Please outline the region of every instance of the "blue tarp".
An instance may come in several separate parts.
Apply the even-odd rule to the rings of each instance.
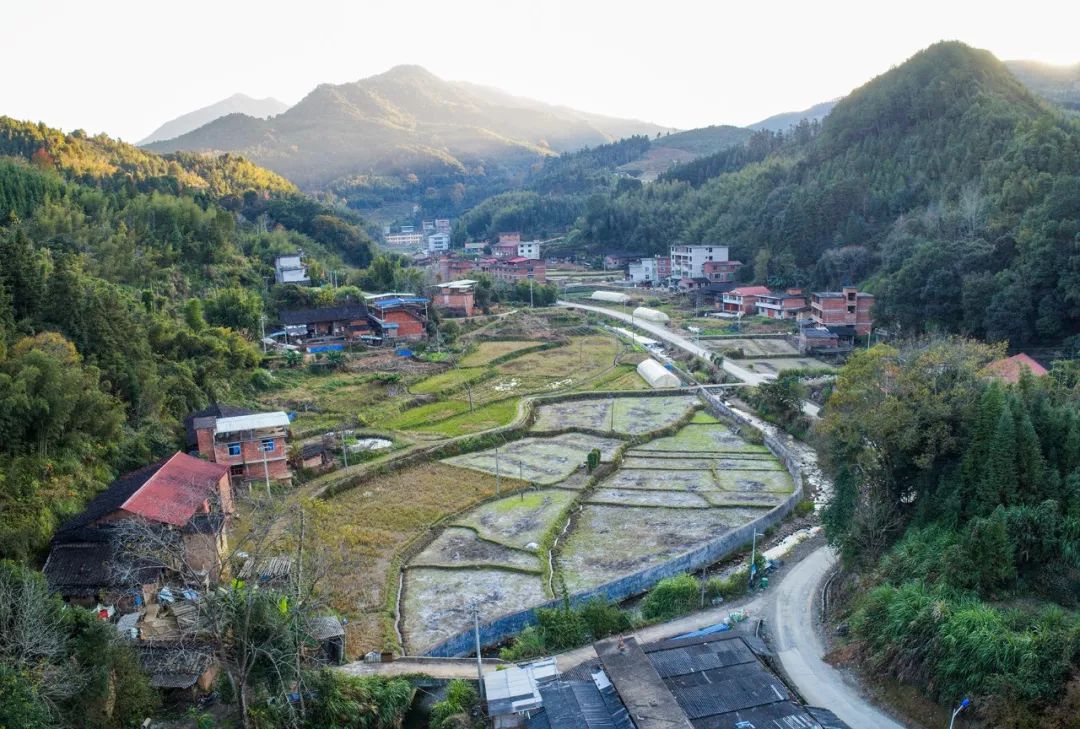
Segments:
[[[699,630],[675,636],[672,640],[677,640],[704,637],[713,634],[731,630],[731,626],[727,623],[719,623]]]
[[[313,353],[336,351],[343,351],[345,345],[339,344],[327,344],[325,345],[314,345],[308,347],[308,352]]]
[[[402,357],[412,357],[413,355],[412,350],[405,348],[400,348],[395,351],[395,355]]]
[[[398,298],[381,299],[371,302],[370,306],[383,309],[408,304],[427,304],[429,299],[421,297],[396,297]]]

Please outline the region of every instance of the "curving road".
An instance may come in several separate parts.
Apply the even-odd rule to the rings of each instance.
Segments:
[[[842,673],[823,660],[825,649],[817,629],[814,604],[819,598],[821,585],[836,563],[836,554],[830,547],[821,547],[794,565],[777,585],[766,613],[774,650],[788,677],[809,705],[828,708],[854,729],[905,729],[903,725],[880,711],[863,697],[855,686],[851,685]]]

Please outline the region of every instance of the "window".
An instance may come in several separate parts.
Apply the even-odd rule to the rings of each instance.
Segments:
[[[261,451],[266,452],[273,452],[275,449],[275,444],[273,439],[263,439],[260,444]]]
[[[235,465],[230,467],[230,476],[236,478],[242,477],[244,474],[244,465]]]
[[[238,443],[229,443],[227,447],[229,456],[237,456],[241,454],[241,444],[237,442]]]

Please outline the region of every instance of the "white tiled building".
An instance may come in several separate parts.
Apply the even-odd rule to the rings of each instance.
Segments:
[[[672,279],[693,278],[704,278],[703,265],[709,261],[728,261],[729,250],[727,246],[699,245],[675,245],[670,248],[671,266],[671,275]]]

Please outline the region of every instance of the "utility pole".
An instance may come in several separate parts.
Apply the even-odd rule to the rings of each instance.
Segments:
[[[302,585],[303,554],[305,534],[305,515],[302,503],[300,509],[300,528],[297,552],[296,579],[296,608],[300,606]],[[301,676],[301,657],[299,631],[300,627],[297,623],[295,627],[297,631],[296,639],[297,643],[295,657],[295,668],[297,676]],[[301,685],[299,692],[300,713],[302,717],[306,713],[304,693]]]
[[[474,600],[471,604],[474,620],[474,627],[475,645],[477,665],[479,690],[481,701],[485,700],[485,690],[484,686],[480,637],[479,624],[479,600]]]
[[[466,381],[465,386],[468,394],[469,406],[469,411],[472,412],[474,408],[472,391],[471,387],[471,383],[467,382]]]
[[[262,350],[265,355],[266,351],[266,345],[265,338],[266,340],[265,329],[265,322],[266,318],[265,314],[260,314],[260,341],[262,346]]]
[[[499,459],[499,454],[498,445],[495,449],[496,481],[497,497],[501,496],[501,479]]]
[[[338,430],[339,438],[341,443],[345,469],[348,469],[347,446],[345,442],[343,431],[339,428]]]
[[[756,573],[756,538],[759,536],[764,537],[765,535],[754,530],[752,541],[752,551],[749,572],[749,583],[748,587],[752,590],[754,577]]]
[[[268,499],[271,499],[270,482],[268,468],[267,452],[264,446],[260,440],[260,449],[262,453],[262,457],[264,468],[265,485]]]

